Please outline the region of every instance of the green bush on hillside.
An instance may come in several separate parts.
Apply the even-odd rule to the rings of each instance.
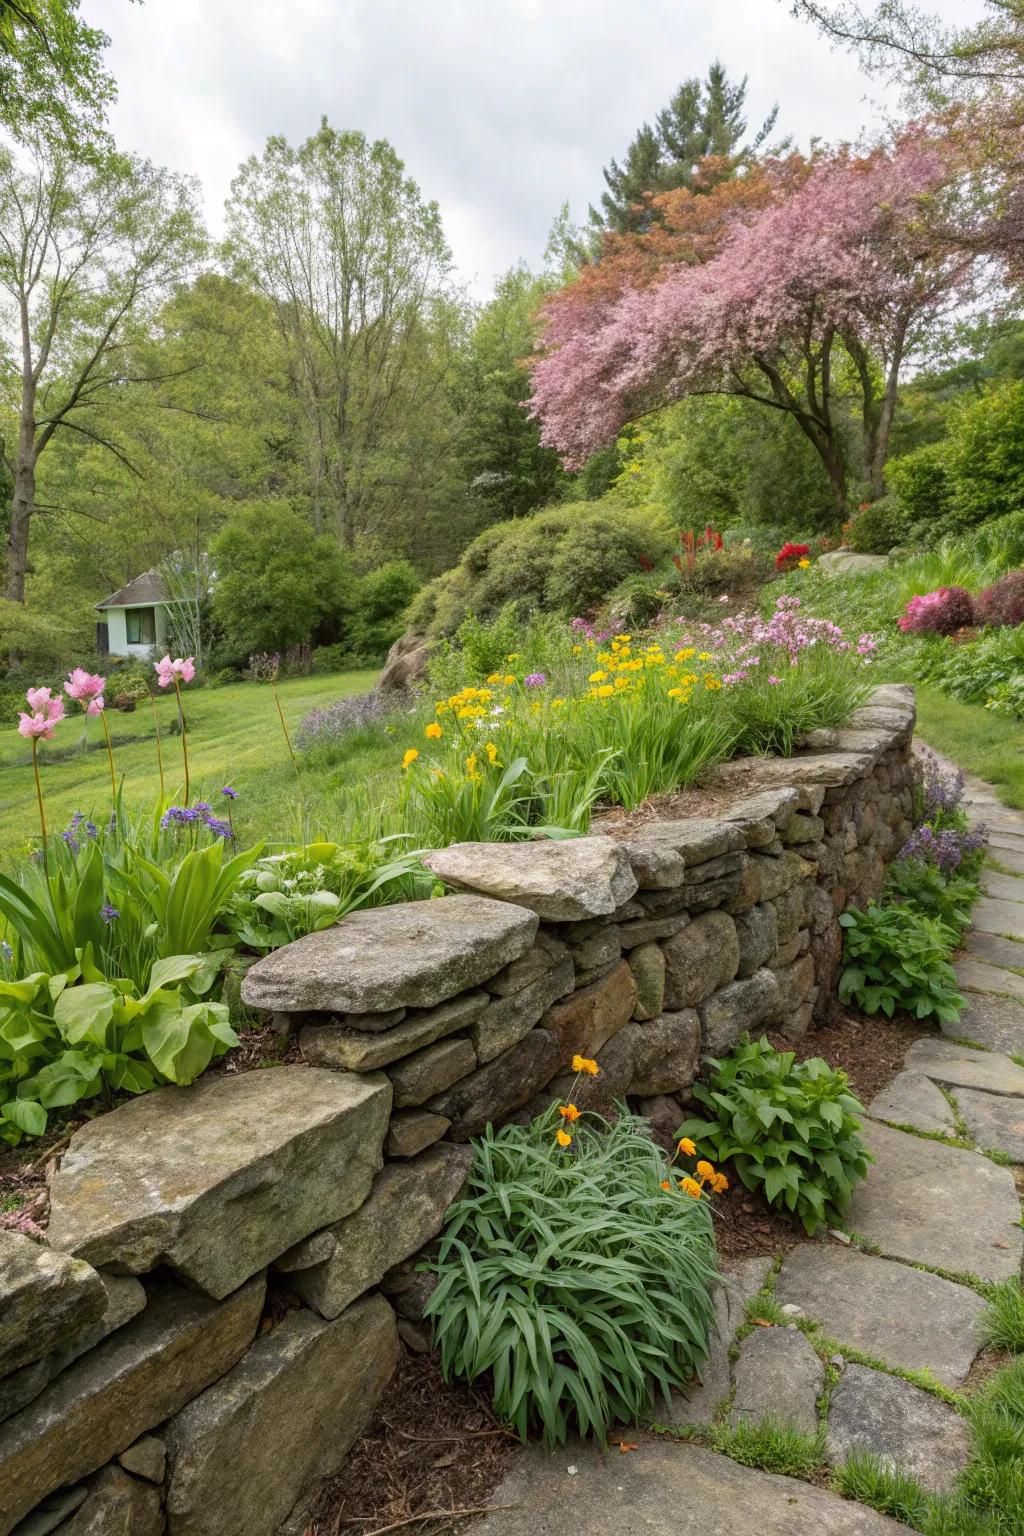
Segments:
[[[1024,415],[1024,381],[1013,380],[994,387],[950,411],[947,437],[891,461],[885,475],[908,521],[918,534],[933,537],[937,533],[958,533],[1024,509],[1024,433],[1020,430]]]

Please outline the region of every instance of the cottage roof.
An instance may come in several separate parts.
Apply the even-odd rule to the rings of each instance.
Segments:
[[[154,569],[146,572],[133,579],[112,595],[96,605],[97,610],[168,603],[170,598],[163,580],[159,572]]]

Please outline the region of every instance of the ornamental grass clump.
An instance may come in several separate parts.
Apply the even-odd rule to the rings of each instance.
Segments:
[[[849,1091],[846,1074],[832,1069],[818,1057],[797,1063],[794,1052],[777,1052],[765,1038],[755,1042],[744,1036],[734,1050],[722,1060],[706,1059],[711,1079],[694,1083],[693,1094],[707,1114],[686,1119],[677,1134],[698,1139],[718,1161],[730,1160],[746,1188],[763,1192],[769,1204],[794,1213],[809,1234],[842,1221],[856,1183],[865,1177],[871,1157],[858,1134],[863,1107]]]
[[[708,1177],[666,1178],[665,1162],[646,1121],[623,1110],[612,1126],[570,1104],[554,1106],[528,1126],[489,1127],[478,1143],[466,1193],[451,1209],[433,1270],[439,1279],[428,1306],[446,1378],[492,1376],[494,1412],[523,1438],[535,1425],[549,1444],[562,1444],[572,1431],[604,1438],[613,1423],[633,1423],[651,1408],[656,1388],[667,1396],[705,1368],[713,1319],[712,1289],[718,1279],[711,1209],[703,1187],[715,1187]],[[596,1070],[596,1064],[579,1059],[578,1071]]]

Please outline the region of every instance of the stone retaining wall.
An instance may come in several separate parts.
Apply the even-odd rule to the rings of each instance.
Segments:
[[[325,1475],[335,1472],[367,1421],[406,1344],[425,1347],[420,1321],[430,1281],[415,1266],[465,1182],[472,1138],[488,1123],[532,1115],[569,1090],[573,1054],[599,1058],[602,1073],[576,1089],[577,1101],[606,1112],[625,1095],[671,1134],[705,1054],[727,1052],[744,1030],[776,1029],[795,1039],[831,1013],[841,950],[837,913],[878,894],[888,861],[911,831],[913,690],[880,688],[843,733],[820,733],[797,758],[734,761],[714,776],[714,813],[561,842],[457,846],[429,855],[427,863],[456,895],[358,913],[255,964],[243,980],[243,999],[297,1035],[304,1064],[209,1074],[185,1091],[169,1088],[134,1099],[76,1132],[53,1179],[47,1243],[0,1231],[0,1536],[24,1521],[19,1536],[270,1536]]]

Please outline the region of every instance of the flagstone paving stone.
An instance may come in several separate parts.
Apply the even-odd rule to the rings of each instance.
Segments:
[[[875,1159],[865,1181],[857,1187],[846,1220],[847,1229],[879,1248],[881,1255],[994,1282],[1019,1275],[1024,1248],[1024,1233],[1020,1226],[1020,1208],[1013,1173],[974,1152],[951,1147],[867,1120],[861,1133]]]
[[[1024,935],[1020,940],[986,933],[980,930],[972,930],[966,935],[961,952],[961,959],[967,957],[999,968],[1024,971]],[[961,978],[961,987],[972,985]]]
[[[1024,932],[1024,913],[1021,909],[1023,903],[991,897],[982,896],[973,907],[971,914],[972,926],[987,932],[1010,936]]]
[[[1001,873],[987,868],[982,871],[979,882],[982,892],[986,895],[996,898],[1014,901],[1018,903],[1024,902],[1024,880],[1015,875]]]
[[[942,1034],[952,1039],[968,1039],[991,1050],[1014,1054],[1024,1054],[1024,1003],[1009,998],[967,990],[964,994],[967,1004],[956,1023],[942,1026]]]
[[[734,1369],[735,1392],[731,1417],[733,1428],[742,1423],[757,1425],[768,1419],[782,1420],[807,1434],[814,1434],[818,1428],[817,1401],[824,1386],[824,1367],[808,1338],[795,1327],[756,1328],[743,1340]]]
[[[986,1304],[975,1291],[936,1275],[832,1243],[816,1242],[799,1245],[786,1255],[775,1285],[775,1300],[782,1305],[798,1305],[804,1316],[818,1323],[828,1338],[901,1370],[929,1371],[951,1389],[963,1384],[982,1345],[977,1324]]]
[[[889,1468],[898,1468],[934,1492],[949,1490],[968,1459],[971,1440],[968,1425],[956,1409],[901,1378],[858,1365],[846,1365],[831,1402],[826,1442],[830,1461],[841,1464],[857,1452],[877,1455]]]
[[[1014,997],[1024,1001],[1024,977],[1011,970],[965,955],[956,962],[957,979],[960,987],[994,995]],[[1013,942],[1004,939],[1004,943]]]
[[[928,1076],[921,1072],[905,1070],[897,1075],[872,1101],[868,1108],[872,1117],[904,1126],[911,1126],[918,1130],[953,1135],[956,1131],[956,1122],[953,1110],[944,1095]]]
[[[723,1261],[721,1267],[724,1283],[715,1292],[715,1321],[717,1330],[709,1342],[709,1356],[701,1382],[695,1381],[686,1394],[673,1393],[669,1422],[676,1426],[706,1424],[711,1422],[719,1405],[729,1397],[731,1390],[731,1376],[729,1354],[736,1332],[745,1321],[746,1304],[760,1291],[773,1261],[767,1256]]]
[[[941,1038],[917,1040],[906,1054],[905,1068],[921,1072],[956,1093],[959,1088],[979,1089],[988,1093],[1024,1096],[1024,1068],[1012,1061],[1009,1056],[987,1050],[982,1051]]]
[[[957,1105],[974,1141],[980,1149],[1001,1151],[1018,1163],[1024,1163],[1024,1101],[1019,1097],[1009,1097],[989,1092],[959,1088],[954,1091]]]
[[[1016,837],[995,834],[990,839],[988,853],[992,862],[1003,870],[1019,875],[1024,875],[1024,836]]]

